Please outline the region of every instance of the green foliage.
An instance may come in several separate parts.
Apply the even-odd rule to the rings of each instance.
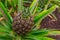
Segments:
[[[60,8],[60,1],[58,0],[52,0],[51,3],[59,6]]]
[[[12,23],[12,17],[11,16],[6,9],[2,3],[0,1],[0,6],[4,12],[4,16],[5,14],[10,23]]]
[[[13,29],[12,29],[12,21],[13,21],[11,14],[12,14],[12,11],[13,13],[18,10],[18,12],[22,12],[24,9],[27,9],[23,6],[23,1],[24,3],[27,2],[28,0],[6,0],[5,2],[4,0],[1,0],[1,2],[0,2],[0,7],[2,9],[3,12],[0,11],[0,19],[1,17],[4,17],[4,20],[0,21],[0,40],[56,40],[51,38],[47,37],[48,35],[57,35],[60,34],[60,31],[56,31],[56,30],[50,30],[49,29],[47,30],[47,29],[32,29],[31,32],[28,33],[27,35],[21,36],[21,35],[18,35],[13,31]],[[31,3],[30,7],[28,7],[29,8],[29,12],[28,13],[30,12],[31,13],[31,15],[34,15],[35,13],[34,22],[35,24],[40,24],[43,19],[50,14],[57,8],[57,6],[59,6],[59,3],[56,2],[60,2],[59,0],[55,1],[53,0],[50,2],[50,5],[52,5],[53,6],[47,7],[47,9],[46,10],[44,10],[46,4],[48,4],[48,0],[45,1],[45,0],[41,1],[41,0],[33,0],[33,2],[28,2]],[[43,2],[40,4],[40,2]],[[10,10],[10,8],[13,8]],[[19,6],[17,7],[17,5]],[[57,5],[58,4],[58,5]],[[10,10],[10,11],[9,11]],[[59,32],[59,33],[58,33]]]
[[[22,12],[23,6],[23,0],[18,0],[18,12]]]
[[[43,11],[36,16],[34,20],[35,24],[38,20],[39,21],[41,22],[47,15],[52,13],[56,8],[58,6],[55,5],[50,8],[51,9],[45,10]]]
[[[40,0],[34,0],[30,7],[30,13],[33,13],[35,9],[38,5],[38,1]]]

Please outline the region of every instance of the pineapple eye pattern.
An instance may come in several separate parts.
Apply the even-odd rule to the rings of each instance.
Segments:
[[[31,32],[31,30],[34,25],[33,16],[29,16],[29,18],[27,19],[21,16],[23,15],[19,13],[17,14],[16,15],[13,19],[13,24],[12,22],[13,28],[13,29],[16,33],[22,35],[26,35],[30,30]]]

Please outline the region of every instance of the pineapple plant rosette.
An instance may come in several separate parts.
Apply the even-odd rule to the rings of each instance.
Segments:
[[[0,7],[2,11],[0,11],[0,40],[56,40],[48,37],[47,37],[48,35],[56,35],[56,34],[60,34],[55,32],[60,32],[56,30],[50,30],[51,29],[47,30],[47,29],[39,29],[39,25],[41,22],[47,15],[51,14],[57,8],[57,5],[54,4],[52,7],[50,7],[48,10],[45,10],[39,13],[36,12],[38,7],[38,2],[39,0],[35,0],[32,2],[30,7],[28,7],[27,8],[23,6],[23,0],[18,0],[18,7],[16,7],[16,1],[13,0],[13,2],[12,2],[14,5],[11,5],[11,3],[8,1],[12,7],[12,9],[14,13],[14,17],[11,16],[11,11],[8,11],[8,8],[5,7],[2,2],[0,2]],[[16,10],[16,9],[18,9]],[[17,11],[18,10],[18,11]],[[2,12],[3,11],[3,12]]]

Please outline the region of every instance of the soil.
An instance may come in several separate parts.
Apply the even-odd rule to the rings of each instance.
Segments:
[[[47,36],[52,38],[54,39],[59,40],[60,40],[60,35],[55,35],[57,36]]]
[[[52,18],[48,16],[46,18],[45,17],[41,23],[41,28],[53,29],[55,29],[60,30],[60,12],[58,12],[59,9],[57,7],[56,10],[52,13],[56,16],[57,20],[54,21],[53,18]]]
[[[57,9],[52,13],[57,17],[57,20],[53,21],[53,18],[52,18],[48,16],[45,18],[43,20],[40,25],[41,25],[41,30],[42,28],[51,29],[55,29],[60,30],[60,15],[59,8],[55,8]],[[49,36],[51,37],[57,39],[55,40],[60,40],[60,35],[55,35],[57,36]]]

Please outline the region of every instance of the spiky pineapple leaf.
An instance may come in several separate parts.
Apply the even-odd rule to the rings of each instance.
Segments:
[[[0,11],[0,13],[0,18],[2,15]]]
[[[51,35],[60,35],[60,31],[56,30],[52,30],[52,31],[48,33]]]
[[[23,38],[21,36],[17,35],[16,38],[16,40],[23,40]],[[25,39],[24,38],[24,40],[25,40]]]
[[[60,1],[58,0],[52,0],[51,3],[55,5],[58,5],[60,8]]]
[[[4,12],[4,13],[9,21],[11,24],[12,22],[12,17],[11,16],[6,9],[2,3],[3,2],[0,2],[0,6]]]
[[[22,12],[23,6],[23,0],[18,0],[18,12]]]
[[[15,7],[18,2],[17,0],[16,0],[12,0],[14,4]]]
[[[5,5],[6,9],[8,9],[7,4],[7,0],[5,1]]]
[[[30,13],[32,14],[36,7],[37,5],[38,7],[38,1],[40,0],[34,0],[30,6]]]
[[[53,39],[48,37],[44,37],[38,36],[31,35],[31,36],[26,37],[26,39],[30,38],[28,39],[39,40],[55,40]]]
[[[9,30],[11,30],[12,29],[10,25],[8,25],[10,24],[4,21],[2,21],[0,22],[4,27],[5,28]]]
[[[5,29],[0,28],[0,34],[1,32],[10,33],[10,31]]]
[[[7,30],[8,31],[12,31],[4,26],[5,25],[0,24],[0,28],[3,29]]]
[[[48,15],[52,13],[56,8],[58,6],[55,5],[50,8],[51,9],[45,10],[43,11],[36,16],[35,15],[34,21],[35,23],[40,22]]]
[[[27,35],[31,35],[40,36],[47,36],[50,31],[51,30],[42,29],[40,30],[33,30]]]
[[[13,38],[14,37],[7,35],[9,34],[3,33],[5,34],[0,34],[0,39],[5,40],[3,39],[8,40],[12,40]]]

